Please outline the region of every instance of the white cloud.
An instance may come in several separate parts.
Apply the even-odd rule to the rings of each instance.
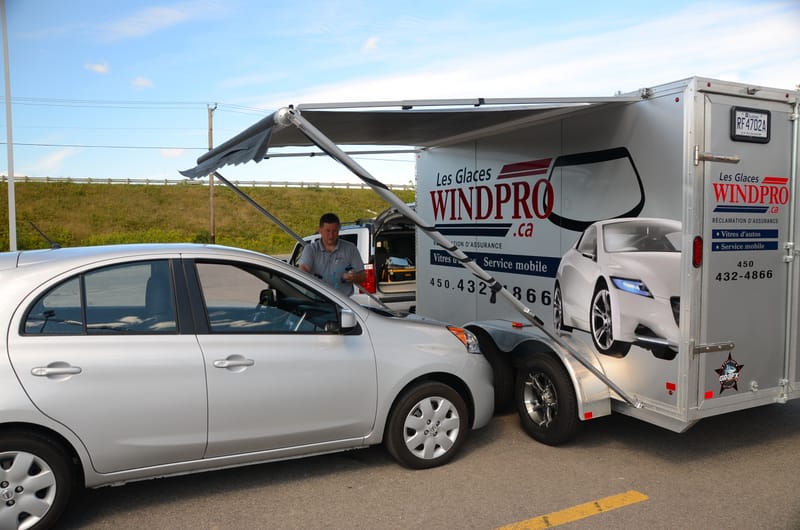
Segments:
[[[22,171],[30,176],[53,176],[60,171],[65,160],[69,157],[77,153],[78,149],[69,148],[54,151],[35,161]]]
[[[193,0],[165,6],[159,6],[144,8],[124,18],[109,23],[100,28],[102,39],[112,41],[117,41],[132,38],[138,38],[147,36],[159,31],[194,19],[215,17],[225,8],[224,4],[206,0]]]
[[[110,72],[110,68],[106,62],[101,63],[86,63],[83,68],[99,74],[107,74]]]
[[[800,82],[800,34],[797,30],[797,17],[787,16],[787,4],[732,5],[715,3],[702,3],[670,16],[617,26],[606,32],[580,34],[575,38],[531,44],[531,39],[497,43],[503,47],[442,56],[435,62],[425,62],[421,66],[395,70],[392,74],[357,78],[311,87],[303,93],[271,94],[265,108],[275,108],[292,103],[481,97],[612,96],[616,91],[631,92],[645,87],[696,76],[702,76],[790,89]]]
[[[362,53],[370,53],[378,51],[379,38],[376,36],[371,36],[365,42],[361,49]]]
[[[153,88],[155,86],[153,81],[147,78],[139,76],[135,78],[131,81],[131,84],[134,88],[139,90]]]
[[[150,7],[142,10],[125,18],[109,24],[104,28],[105,36],[111,40],[119,40],[146,36],[160,30],[188,20],[190,17],[189,13],[179,8],[171,7]]]

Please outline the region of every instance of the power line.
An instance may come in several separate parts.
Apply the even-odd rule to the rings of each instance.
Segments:
[[[39,106],[91,107],[105,107],[132,108],[149,107],[162,109],[167,106],[179,108],[184,108],[200,106],[206,106],[205,102],[156,101],[136,100],[93,100],[71,99],[49,98],[25,97],[11,97],[11,104]]]
[[[109,145],[68,144],[34,143],[28,143],[14,142],[14,146],[47,147],[78,148],[92,148],[115,149],[141,149],[164,150],[180,149],[181,150],[196,150],[207,151],[208,147],[186,147],[164,146],[131,146]],[[7,145],[7,142],[0,142],[0,145]]]
[[[201,107],[206,108],[209,104],[208,102],[190,101],[159,101],[137,100],[96,100],[74,99],[27,97],[12,97],[10,102],[14,105],[39,106],[50,106],[76,108],[102,108],[135,109],[148,108],[162,110],[190,110],[195,107]],[[265,109],[234,104],[220,103],[213,103],[229,112],[263,114],[267,112]],[[4,102],[4,98],[0,98],[0,102]]]
[[[39,125],[15,125],[15,129],[57,129],[80,130],[100,130],[124,130],[128,131],[141,130],[149,131],[150,130],[156,130],[195,131],[202,130],[202,128],[196,127],[95,127],[73,126],[61,126]]]

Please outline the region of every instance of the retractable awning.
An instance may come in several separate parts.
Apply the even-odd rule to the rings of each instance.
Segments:
[[[417,226],[425,234],[488,287],[492,302],[500,295],[552,341],[560,344],[588,370],[605,383],[627,402],[638,409],[642,406],[640,401],[628,395],[602,372],[558,336],[543,326],[542,320],[461,249],[390,191],[386,185],[376,179],[342,149],[340,145],[398,145],[428,148],[443,146],[502,132],[579,112],[588,112],[604,106],[627,104],[642,97],[621,96],[612,98],[541,100],[478,100],[410,102],[349,104],[282,108],[199,158],[197,167],[180,172],[191,179],[213,173],[221,177],[217,170],[223,166],[263,160],[270,146],[316,146],[329,156],[342,164]],[[399,110],[386,110],[387,106],[399,106]]]
[[[316,145],[301,130],[282,118],[287,110],[299,113],[336,145],[398,146],[428,148],[444,146],[559,118],[569,114],[589,112],[602,107],[625,104],[642,99],[639,94],[601,98],[556,98],[421,100],[350,103],[310,104],[278,110],[229,140],[198,158],[197,166],[180,173],[190,178],[201,178],[226,165],[245,163],[252,160],[258,162],[265,158],[270,147],[299,147]]]

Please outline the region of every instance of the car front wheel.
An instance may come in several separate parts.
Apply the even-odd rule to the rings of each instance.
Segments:
[[[450,461],[458,451],[466,438],[469,429],[467,408],[463,398],[452,388],[444,384],[436,382],[426,382],[411,388],[399,399],[390,415],[385,436],[385,444],[389,452],[400,464],[413,469],[424,469],[442,465]]]
[[[606,284],[602,282],[598,284],[592,299],[590,314],[590,322],[592,339],[595,346],[599,353],[617,357],[624,357],[628,352],[631,346],[630,343],[615,340],[613,333],[613,317],[611,303],[610,293]]]
[[[0,517],[0,528],[29,529],[38,529],[51,528],[65,510],[73,491],[75,482],[69,457],[61,447],[42,436],[18,433],[0,435]]]

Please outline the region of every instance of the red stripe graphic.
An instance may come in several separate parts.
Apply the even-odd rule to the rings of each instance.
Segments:
[[[765,176],[762,182],[762,184],[785,185],[786,185],[789,179],[787,177]]]
[[[550,165],[552,158],[508,164],[503,166],[500,173],[497,178],[499,179],[510,178],[514,178],[535,175],[541,175],[546,173]]]

